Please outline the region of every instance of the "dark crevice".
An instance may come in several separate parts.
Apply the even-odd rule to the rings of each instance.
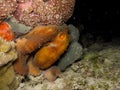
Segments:
[[[120,37],[120,32],[119,34],[120,28],[120,8],[117,8],[118,4],[117,3],[119,2],[110,2],[108,3],[104,1],[105,2],[101,1],[98,1],[94,2],[96,1],[82,0],[76,0],[76,3],[74,12],[72,17],[68,20],[67,24],[72,24],[77,27],[80,31],[80,37],[84,36],[89,33],[89,34],[93,36],[93,40],[95,40],[99,37],[103,38],[105,42],[106,41],[111,41],[111,39],[118,37]],[[84,27],[82,31],[81,29],[81,24]],[[110,7],[113,6],[114,3],[116,7]]]

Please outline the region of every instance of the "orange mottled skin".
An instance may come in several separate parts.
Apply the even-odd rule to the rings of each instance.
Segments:
[[[37,76],[41,74],[42,71],[33,63],[33,58],[31,58],[28,62],[27,66],[28,64],[29,74],[33,76]]]
[[[33,51],[41,46],[48,41],[49,41],[55,37],[58,32],[57,26],[51,25],[47,26],[39,26],[35,28],[27,34],[22,37],[22,39],[17,39],[17,45],[16,43],[17,50],[24,54],[27,54],[33,52]]]
[[[18,54],[18,59],[15,61],[13,66],[15,71],[17,71],[15,72],[21,75],[27,75],[28,73],[28,68],[27,63],[28,55],[22,55],[19,51]]]
[[[15,62],[14,67],[15,71],[19,74],[23,75],[27,75],[29,74],[35,76],[37,76],[41,74],[42,72],[44,76],[48,81],[52,81],[53,82],[58,76],[59,78],[60,73],[61,73],[58,67],[53,66],[50,68],[49,67],[56,62],[59,58],[64,52],[66,50],[69,43],[70,39],[68,32],[68,28],[66,27],[63,28],[58,32],[54,38],[51,38],[51,41],[47,42],[43,42],[47,44],[45,44],[40,48],[33,58],[27,54],[35,50],[37,45],[33,43],[35,43],[35,41],[39,44],[36,40],[40,39],[38,37],[36,38],[35,39],[35,35],[40,35],[36,32],[38,31],[32,31],[26,35],[20,40],[22,41],[17,40],[17,49],[19,53],[19,57],[17,61]],[[45,34],[45,33],[42,34],[44,35],[40,34],[43,38]],[[47,70],[42,70],[42,69],[46,69]],[[27,42],[28,44],[24,43]],[[42,39],[45,40],[47,39]],[[26,46],[23,45],[28,45]],[[49,27],[48,29],[50,29]],[[51,37],[53,37],[52,35]],[[34,38],[32,38],[33,36]],[[49,69],[47,69],[48,67]],[[31,44],[33,45],[30,45]]]
[[[32,52],[36,50],[35,49],[39,48],[45,43],[51,40],[57,35],[58,31],[58,30],[57,26],[51,25],[47,26],[39,26],[35,28],[27,34],[22,37],[21,39],[17,39],[16,42],[16,48],[18,52],[19,55],[18,60],[15,61],[14,65],[14,69],[18,74],[25,75],[28,73],[28,68],[27,63],[28,59],[27,55]]]
[[[57,36],[55,37],[53,41],[44,46],[35,54],[34,61],[38,66],[40,69],[47,69],[48,68],[59,59],[59,57],[63,54],[67,47],[69,43],[69,39],[68,30],[69,29],[65,28],[63,30],[59,32]]]

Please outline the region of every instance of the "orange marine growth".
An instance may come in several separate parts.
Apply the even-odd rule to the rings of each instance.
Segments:
[[[1,22],[0,25],[0,37],[1,37],[6,40],[8,41],[13,40],[14,36],[14,35],[11,30],[11,27],[9,26],[10,25],[5,22]]]
[[[32,52],[36,49],[38,48],[45,43],[49,41],[57,35],[58,31],[58,30],[57,26],[53,25],[48,25],[50,26],[39,26],[35,28],[27,34],[22,37],[22,39],[17,39],[17,43],[16,46],[18,51],[24,54],[27,54]]]
[[[50,67],[53,63],[55,63],[64,52],[66,49],[68,45],[70,40],[69,37],[68,32],[68,28],[65,28],[59,32],[57,36],[52,40],[54,41],[52,41],[46,45],[41,48],[35,55],[34,60],[35,64],[37,64],[40,69],[46,69]]]

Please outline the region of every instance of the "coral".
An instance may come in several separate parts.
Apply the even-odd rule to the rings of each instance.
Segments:
[[[61,25],[69,19],[72,15],[74,7],[75,1],[76,0],[21,0],[23,1],[18,0],[18,5],[16,10],[14,14],[15,18],[22,23],[25,23],[23,24],[28,25],[32,27],[34,26],[41,25],[46,25],[50,24]]]
[[[57,61],[67,48],[67,47],[69,44],[70,38],[68,32],[68,28],[64,27],[63,30],[61,30],[58,34],[53,40],[54,41],[52,41],[49,43],[48,43],[41,48],[40,49],[35,55],[34,60],[34,61],[40,69],[46,69],[50,67],[51,65]]]
[[[15,0],[20,3],[21,1],[21,3],[24,2],[29,1],[27,0]]]
[[[5,22],[1,22],[0,25],[0,37],[4,38],[5,40],[10,41],[14,39],[14,35],[12,31],[11,32],[11,28],[9,24]]]
[[[8,63],[8,62],[13,61],[17,59],[17,52],[15,48],[15,43],[12,41],[9,42],[5,40],[2,38],[0,38],[0,66],[2,66]]]
[[[16,62],[14,64],[14,68],[16,72],[22,75],[24,75],[28,74],[28,67],[27,65],[28,55],[26,55],[34,51],[38,48],[39,48],[45,43],[49,41],[55,37],[58,32],[58,27],[54,25],[51,25],[47,26],[39,26],[30,31],[29,33],[21,37],[23,38],[15,40],[18,42],[16,42],[16,46],[19,56],[17,61],[16,59]]]
[[[13,13],[16,9],[17,4],[16,0],[0,0],[0,22],[7,18],[7,17]]]

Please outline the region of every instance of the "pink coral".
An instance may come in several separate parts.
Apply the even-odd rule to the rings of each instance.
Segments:
[[[17,4],[16,0],[0,0],[0,22],[6,18],[10,15],[16,10],[16,6]]]
[[[18,0],[18,6],[14,14],[14,15],[16,18],[16,19],[25,24],[29,26],[43,25],[52,24],[60,25],[67,21],[71,16],[72,15],[75,2],[75,0],[22,0],[20,3],[20,0]]]

